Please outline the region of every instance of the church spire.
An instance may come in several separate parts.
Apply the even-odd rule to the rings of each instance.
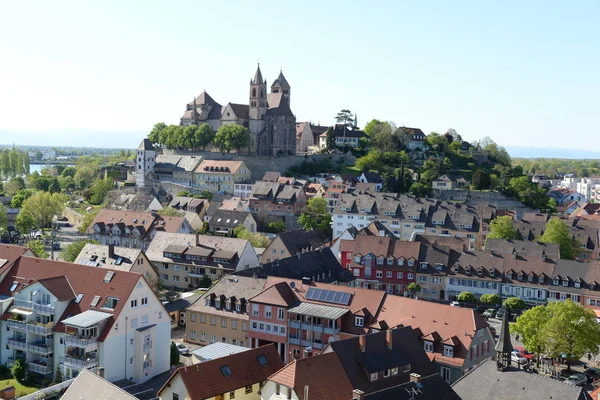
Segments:
[[[253,84],[262,84],[264,83],[262,75],[260,68],[260,64],[258,64],[256,72],[254,77],[252,81]]]
[[[504,311],[502,321],[501,329],[498,342],[495,347],[497,354],[497,367],[499,371],[503,371],[511,366],[511,352],[513,351],[513,347],[511,341],[509,323],[509,311],[505,306],[503,309]]]

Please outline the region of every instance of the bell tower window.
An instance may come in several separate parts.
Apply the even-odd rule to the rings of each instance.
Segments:
[[[257,88],[253,88],[252,91],[252,97],[256,97],[256,92],[257,94],[256,89]]]

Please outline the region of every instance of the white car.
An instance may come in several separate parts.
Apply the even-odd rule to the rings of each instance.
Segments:
[[[188,356],[190,355],[190,350],[184,345],[180,343],[179,342],[176,346],[181,355]]]
[[[522,354],[516,351],[512,351],[514,352],[511,352],[511,361],[515,363],[525,364],[527,363],[527,359],[526,358],[522,356]]]
[[[584,386],[586,385],[588,380],[586,375],[579,373],[575,373],[567,378],[565,382],[566,384],[574,386]]]

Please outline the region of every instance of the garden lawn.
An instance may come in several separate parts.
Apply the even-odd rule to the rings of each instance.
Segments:
[[[7,379],[3,377],[0,381],[0,390],[10,386],[14,386],[15,388],[17,399],[23,395],[27,395],[35,392],[39,390],[39,388],[35,387],[24,386],[18,382],[13,378]]]

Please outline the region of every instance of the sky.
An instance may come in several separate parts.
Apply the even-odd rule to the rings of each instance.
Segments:
[[[281,68],[291,87],[291,107],[298,120],[331,125],[340,108],[357,112],[359,127],[374,118],[393,121],[399,126],[419,127],[426,133],[454,128],[469,142],[488,136],[503,146],[569,148],[591,150],[600,134],[600,2],[594,0],[573,2],[555,1],[369,1],[160,1],[0,1],[0,144],[36,144],[135,148],[156,122],[178,123],[186,104],[205,89],[218,103],[248,103],[249,84],[258,62],[269,87]]]

